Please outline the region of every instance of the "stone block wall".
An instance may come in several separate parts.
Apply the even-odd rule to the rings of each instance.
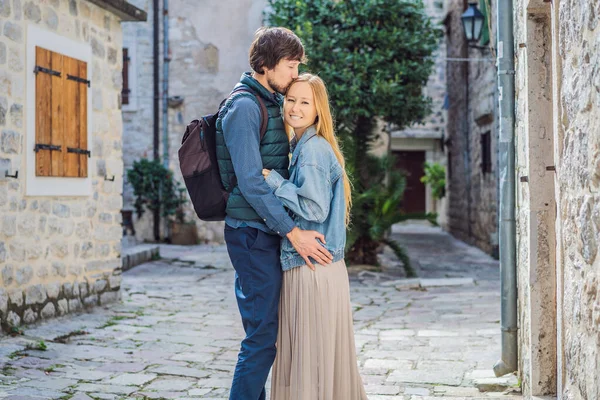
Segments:
[[[18,179],[0,177],[0,321],[3,329],[23,323],[29,323],[118,299],[121,279],[120,256],[122,188],[122,152],[121,137],[122,127],[119,100],[121,85],[121,23],[115,15],[84,0],[52,0],[44,1],[0,0],[0,166],[10,172],[19,171]],[[88,162],[88,171],[92,184],[92,194],[88,196],[65,197],[57,196],[25,196],[26,150],[35,145],[28,142],[26,133],[27,117],[27,75],[33,71],[26,71],[27,27],[31,24],[91,47],[92,58],[92,133],[92,142],[88,145],[92,155]],[[105,180],[105,176],[114,177],[114,181]]]
[[[435,59],[434,67],[427,83],[424,89],[424,95],[431,98],[432,102],[430,115],[425,118],[422,122],[414,124],[406,129],[406,133],[401,133],[402,136],[419,137],[424,135],[431,137],[433,133],[438,133],[442,138],[445,128],[444,101],[446,90],[446,40],[442,37],[440,40],[438,49],[433,55]],[[433,25],[438,29],[442,29],[441,25],[445,16],[444,0],[425,0],[424,3],[426,13],[432,20]]]
[[[464,240],[468,238],[469,222],[466,212],[468,204],[466,200],[468,195],[466,182],[467,168],[464,161],[465,135],[467,118],[466,114],[467,106],[466,80],[467,76],[467,64],[463,62],[452,62],[448,61],[446,65],[447,101],[446,139],[448,164],[447,171],[448,227],[450,232],[459,238]],[[460,19],[464,2],[456,0],[447,3],[447,16],[445,21],[446,29],[446,37],[447,58],[466,58],[468,54]]]
[[[516,195],[519,307],[519,368],[522,379],[522,389],[526,396],[552,394],[556,391],[556,321],[555,282],[556,272],[554,259],[555,249],[553,213],[555,209],[553,173],[546,170],[546,166],[553,165],[553,135],[545,133],[552,133],[552,48],[549,4],[520,10],[515,14],[516,120],[515,130],[516,160]]]
[[[498,249],[498,232],[497,209],[498,203],[497,180],[498,173],[496,153],[497,145],[497,130],[496,71],[492,54],[487,50],[470,50],[470,57],[481,60],[469,62],[469,116],[468,121],[470,125],[469,140],[470,153],[471,205],[471,235],[469,241],[489,254],[497,255]],[[491,171],[484,171],[483,166],[482,141],[485,133],[490,136],[491,160]]]
[[[600,28],[600,3],[569,0],[561,0],[555,3],[555,41],[557,47],[558,83],[556,94],[558,114],[555,141],[557,148],[558,219],[561,227],[562,247],[559,273],[563,278],[558,292],[562,297],[561,311],[562,337],[559,354],[564,367],[563,398],[588,400],[600,398],[600,382],[597,378],[600,374],[600,257],[598,253],[600,242]]]
[[[517,177],[529,175],[529,184],[517,183],[517,218],[519,305],[519,363],[525,396],[556,393],[560,398],[572,400],[600,398],[600,383],[597,378],[600,373],[600,298],[598,291],[600,276],[600,258],[598,254],[600,243],[600,136],[598,132],[600,121],[600,3],[560,0],[551,2],[516,0],[515,7],[516,88],[516,131]],[[532,185],[532,180],[544,179],[548,173],[555,186],[552,200],[557,206],[544,211],[545,204],[536,204],[537,200],[547,195],[547,185]],[[553,164],[556,172],[538,172],[547,162],[542,144],[547,137],[553,139]],[[555,360],[545,353],[549,346],[538,345],[549,333],[556,342]],[[556,323],[556,328],[543,332],[548,323]],[[548,221],[555,223],[554,229],[547,231]],[[545,126],[543,119],[552,119],[552,123]],[[557,307],[543,308],[555,301]],[[553,276],[546,276],[544,270],[550,270]],[[546,280],[554,285],[540,286]],[[544,321],[550,315],[555,321]],[[545,266],[546,259],[552,262]]]
[[[530,293],[527,289],[529,281],[529,264],[530,254],[529,247],[530,239],[529,216],[530,212],[529,205],[530,194],[528,185],[518,183],[523,176],[527,176],[529,159],[527,148],[526,129],[526,116],[527,110],[526,91],[526,83],[527,71],[526,66],[518,50],[514,50],[518,53],[515,62],[515,150],[516,159],[515,163],[516,211],[515,209],[516,223],[517,267],[518,305],[519,314],[518,321],[518,340],[519,354],[518,361],[519,375],[522,381],[522,393],[531,393],[531,342],[530,338],[531,326],[529,317],[530,303]],[[526,3],[521,0],[517,0],[515,7],[515,18],[514,23],[515,49],[519,48],[518,43],[525,43],[526,27],[522,20],[522,14]]]
[[[133,205],[135,201],[132,186],[128,183],[126,173],[133,166],[133,162],[143,158],[153,159],[153,132],[154,128],[153,109],[153,97],[154,93],[153,82],[153,12],[152,1],[146,0],[131,0],[130,3],[148,13],[147,22],[122,22],[123,38],[123,47],[128,47],[132,62],[129,66],[130,70],[130,76],[136,75],[135,84],[130,77],[131,99],[135,101],[135,106],[123,106],[123,137],[122,141],[123,147],[124,179],[123,190],[123,210],[134,210]],[[153,228],[153,218],[150,212],[146,212],[141,219],[134,215],[134,224],[137,239],[141,241],[145,240],[154,241]],[[161,36],[159,50],[162,49],[162,34]],[[162,68],[160,74],[162,83]],[[159,128],[162,133],[162,124]],[[162,22],[160,28],[162,33]],[[163,57],[161,52],[159,57]]]
[[[461,16],[465,9],[465,3],[461,1],[451,1],[446,3],[446,39],[447,73],[446,77],[448,102],[445,135],[445,142],[447,146],[448,169],[448,216],[447,229],[455,236],[480,248],[490,254],[497,254],[498,243],[497,202],[497,160],[496,156],[497,140],[497,106],[495,98],[497,83],[493,52],[489,49],[469,48],[465,39]],[[491,172],[482,172],[482,151],[481,136],[489,132],[491,139]],[[491,32],[490,38],[493,44],[495,39],[495,13],[493,9]]]

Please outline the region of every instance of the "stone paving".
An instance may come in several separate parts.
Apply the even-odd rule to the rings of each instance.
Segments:
[[[16,400],[39,399],[227,399],[229,387],[240,341],[243,335],[232,287],[233,274],[224,246],[161,246],[162,259],[140,265],[123,274],[122,303],[97,309],[90,313],[50,320],[37,326],[25,327],[22,335],[0,338],[0,398]],[[415,261],[420,280],[400,280],[386,273],[366,273],[350,276],[359,364],[370,400],[495,399],[519,399],[516,377],[495,379],[491,368],[500,355],[499,292],[498,263],[478,250],[457,241],[437,228],[415,225],[405,225],[394,228],[394,237],[406,245],[410,255]]]

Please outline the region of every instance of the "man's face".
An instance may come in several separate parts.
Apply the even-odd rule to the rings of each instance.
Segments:
[[[300,62],[295,60],[282,59],[273,69],[265,69],[265,75],[268,84],[272,89],[281,94],[285,94],[287,89],[294,79],[298,78],[298,69]]]

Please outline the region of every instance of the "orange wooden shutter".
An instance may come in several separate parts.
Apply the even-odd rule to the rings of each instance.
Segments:
[[[51,145],[52,135],[52,91],[53,77],[49,74],[38,72],[36,75],[36,132],[35,141],[36,145],[43,144]],[[51,176],[52,172],[52,150],[36,150],[36,176]],[[36,65],[43,68],[52,69],[52,59],[51,52],[36,46]]]
[[[88,162],[87,145],[87,93],[88,87],[86,63],[36,46],[36,176],[87,177]]]
[[[64,61],[65,80],[64,83],[65,91],[64,95],[65,147],[64,155],[65,165],[65,172],[64,176],[71,177],[87,177],[87,155],[74,152],[74,150],[87,150],[87,84],[72,78],[87,79],[87,63],[65,56]]]
[[[52,169],[51,176],[64,176],[64,157],[63,155],[66,151],[64,140],[64,133],[65,125],[64,112],[65,108],[64,83],[65,74],[63,66],[64,57],[60,54],[51,51],[52,65],[52,69],[61,73],[59,76],[52,75],[52,121],[51,125],[52,129],[51,142],[53,146],[61,146],[61,151],[51,151]]]
[[[79,144],[81,149],[88,150],[88,142],[87,138],[88,133],[87,114],[88,85],[80,82],[79,103]],[[89,156],[85,154],[80,154],[79,173],[79,177],[88,177],[88,160]],[[78,60],[79,77],[87,80],[87,63]]]

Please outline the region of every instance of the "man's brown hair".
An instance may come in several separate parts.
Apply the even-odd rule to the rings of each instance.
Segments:
[[[254,40],[250,48],[249,55],[249,62],[252,69],[259,74],[264,74],[263,68],[272,69],[283,59],[298,61],[302,63],[306,63],[304,48],[299,38],[291,30],[281,27],[269,27],[271,28],[262,27],[256,31]]]

